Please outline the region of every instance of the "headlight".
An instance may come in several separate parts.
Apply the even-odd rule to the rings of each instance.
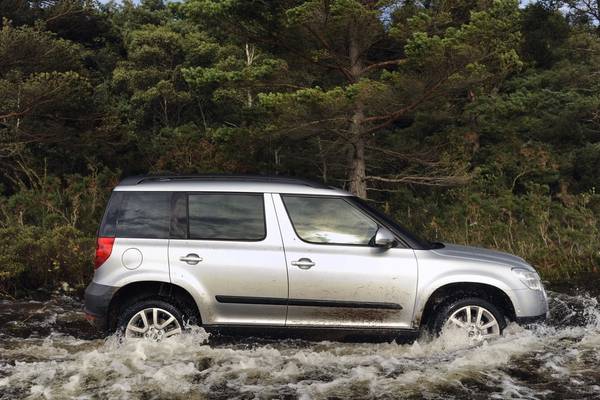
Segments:
[[[519,268],[513,268],[512,270],[519,278],[529,289],[536,290],[542,290],[543,288],[539,275],[535,272],[532,272],[528,270]]]

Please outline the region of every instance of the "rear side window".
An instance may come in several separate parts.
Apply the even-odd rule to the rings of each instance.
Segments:
[[[170,225],[171,192],[121,192],[120,210],[116,226],[116,236],[126,238],[168,238]]]
[[[116,225],[120,208],[120,204],[122,199],[122,192],[113,192],[110,198],[103,217],[98,233],[98,237],[115,237],[116,233]]]
[[[182,192],[175,192],[172,196],[171,202],[172,206],[170,237],[172,239],[187,239],[187,231],[188,227],[187,220],[187,197],[186,193]]]
[[[239,194],[200,193],[189,195],[188,200],[189,226],[189,239],[218,240],[257,241],[263,240],[266,236],[263,194]]]

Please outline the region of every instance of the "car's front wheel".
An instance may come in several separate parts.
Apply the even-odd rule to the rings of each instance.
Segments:
[[[142,338],[159,342],[169,337],[181,334],[183,329],[183,319],[182,312],[175,306],[169,303],[159,299],[147,299],[136,302],[125,309],[121,314],[118,321],[118,331],[122,332],[126,338]]]
[[[494,305],[483,299],[472,297],[452,301],[447,304],[440,307],[433,321],[432,330],[435,334],[440,334],[447,330],[457,330],[463,332],[468,339],[474,343],[478,343],[495,338],[499,337],[506,325],[505,319],[503,313]]]

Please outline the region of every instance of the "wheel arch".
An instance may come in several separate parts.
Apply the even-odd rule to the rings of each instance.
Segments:
[[[426,327],[433,319],[438,309],[449,302],[458,300],[469,297],[476,297],[484,299],[499,308],[502,313],[511,321],[516,321],[516,314],[513,302],[508,294],[502,289],[492,284],[479,282],[451,282],[440,286],[434,290],[430,295],[419,313],[415,315],[414,324],[417,327]]]
[[[159,281],[139,281],[127,284],[119,288],[114,294],[108,306],[108,330],[113,331],[116,327],[119,313],[124,307],[137,301],[152,297],[158,297],[167,301],[171,301],[175,305],[181,308],[182,312],[187,316],[192,324],[201,324],[202,320],[200,310],[193,296],[185,289],[177,285],[171,283]]]

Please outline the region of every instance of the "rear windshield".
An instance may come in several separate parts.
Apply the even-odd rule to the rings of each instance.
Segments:
[[[170,210],[171,192],[114,192],[110,200],[99,231],[99,236],[108,237],[139,238],[168,238],[170,225]]]

